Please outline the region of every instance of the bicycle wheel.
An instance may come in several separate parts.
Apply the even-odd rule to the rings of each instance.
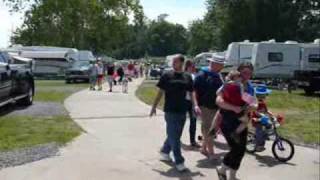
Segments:
[[[247,141],[246,149],[248,151],[246,152],[253,153],[255,152],[255,134],[251,132],[248,132]]]
[[[272,152],[274,156],[278,161],[282,162],[286,162],[292,159],[293,156],[295,151],[294,148],[294,146],[292,142],[284,138],[280,137],[275,141],[274,142],[272,146]]]

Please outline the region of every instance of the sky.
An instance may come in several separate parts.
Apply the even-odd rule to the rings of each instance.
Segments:
[[[157,19],[158,15],[163,14],[168,14],[167,21],[181,24],[188,28],[189,23],[194,20],[201,19],[204,15],[206,11],[205,0],[140,0],[141,5],[144,7],[144,12],[146,16],[150,19]],[[4,48],[10,45],[9,41],[12,33],[16,28],[22,25],[23,19],[23,14],[9,14],[9,8],[4,5],[3,1],[0,1],[0,48]]]

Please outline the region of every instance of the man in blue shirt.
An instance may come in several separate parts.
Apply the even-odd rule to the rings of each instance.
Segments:
[[[213,123],[213,120],[218,108],[215,102],[216,100],[216,93],[219,88],[223,85],[223,81],[220,72],[223,69],[225,61],[224,57],[214,54],[212,58],[208,59],[210,63],[208,68],[203,68],[200,72],[195,79],[194,86],[194,94],[193,96],[195,108],[196,113],[201,116],[202,124],[201,128],[203,137],[203,143],[201,149],[201,153],[207,156],[211,159],[215,158],[212,139],[213,137],[208,134]]]

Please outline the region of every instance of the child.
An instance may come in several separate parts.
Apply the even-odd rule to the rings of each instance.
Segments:
[[[233,105],[237,106],[241,106],[243,110],[240,114],[238,114],[241,123],[237,128],[234,133],[234,138],[246,129],[249,121],[248,118],[248,113],[249,107],[254,107],[256,106],[256,102],[255,97],[252,96],[247,93],[244,92],[244,88],[241,82],[241,79],[240,72],[236,71],[231,71],[226,78],[227,82],[223,85],[222,90],[223,99],[227,102]]]
[[[251,113],[252,121],[253,119],[253,124],[255,127],[256,143],[255,141],[256,147],[256,151],[262,151],[266,148],[264,148],[265,142],[265,132],[263,131],[263,127],[270,128],[270,117],[274,115],[270,112],[268,110],[266,102],[266,96],[270,94],[272,92],[264,85],[263,85],[256,87],[256,89],[255,89],[258,100],[258,107],[256,111]]]
[[[128,89],[129,77],[128,76],[130,75],[126,74],[122,82],[122,92],[124,93],[128,93]]]

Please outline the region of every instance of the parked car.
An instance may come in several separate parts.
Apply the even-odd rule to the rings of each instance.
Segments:
[[[89,82],[89,77],[90,61],[75,61],[71,66],[71,67],[66,70],[65,79],[66,83],[70,83],[74,82],[81,81]]]
[[[30,59],[20,57],[16,56],[11,56],[6,52],[0,50],[0,107],[8,104],[17,102],[18,104],[25,105],[30,105],[33,103],[34,91],[35,87],[34,84],[34,80],[32,72],[32,60]]]

